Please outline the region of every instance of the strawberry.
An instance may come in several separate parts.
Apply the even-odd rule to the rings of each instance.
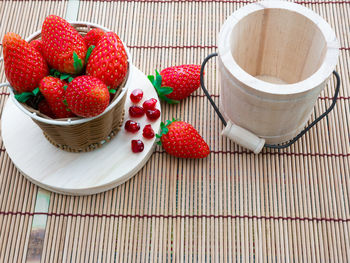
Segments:
[[[97,45],[93,50],[88,60],[86,70],[86,74],[97,78],[101,80],[108,86],[114,89],[118,87],[124,81],[128,68],[127,55],[124,47],[122,42],[118,36],[113,32],[109,32],[102,36]]]
[[[80,73],[84,66],[84,62],[87,51],[87,47],[83,38],[74,27],[73,27],[64,19],[54,15],[50,15],[45,20],[43,24],[41,33],[42,35],[42,48],[44,57],[50,66],[63,73],[76,74]]]
[[[57,118],[56,117],[52,111],[46,99],[42,99],[39,103],[38,106],[38,110],[43,114],[44,114],[49,117],[53,119]]]
[[[13,89],[19,93],[26,92],[30,92],[34,90],[38,85],[41,79],[49,74],[48,67],[42,55],[34,48],[18,35],[14,33],[7,33],[4,37],[2,42],[3,46],[4,61],[5,73],[7,78]]]
[[[101,38],[105,33],[104,31],[98,28],[95,28],[91,30],[85,35],[84,40],[86,44],[87,47],[94,46],[96,46]]]
[[[165,151],[171,155],[182,158],[204,158],[208,156],[210,152],[208,145],[194,128],[193,126],[185,122],[173,119],[173,121],[167,121],[166,124],[161,123],[161,134],[156,136],[161,140],[157,143],[162,145]]]
[[[41,54],[42,54],[42,41],[40,39],[36,39],[34,40],[30,42],[29,41],[29,45],[33,47]]]
[[[96,116],[100,114],[106,109],[109,104],[110,95],[107,86],[100,80],[94,77],[85,75],[77,77],[72,81],[69,84],[66,91],[66,98],[68,106],[76,115],[84,117],[91,117]]]
[[[147,76],[155,88],[160,98],[171,104],[177,103],[181,100],[189,96],[189,95],[200,87],[200,65],[182,65],[170,67],[163,69],[159,74],[156,70],[156,76]]]
[[[51,76],[47,76],[41,80],[39,87],[40,91],[44,97],[47,101],[55,117],[60,118],[66,118],[73,117],[74,115],[67,107],[64,102],[65,96],[65,87],[66,83],[59,79]],[[42,113],[46,114],[45,112]]]

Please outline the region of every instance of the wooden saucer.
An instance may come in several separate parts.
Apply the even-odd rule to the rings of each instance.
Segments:
[[[99,149],[91,152],[79,153],[70,153],[59,149],[50,144],[44,136],[41,130],[31,119],[15,106],[11,98],[7,102],[3,110],[1,127],[3,140],[7,153],[15,165],[27,179],[41,187],[54,192],[73,195],[85,195],[94,194],[108,190],[121,184],[136,174],[145,164],[153,152],[156,138],[150,140],[142,138],[142,129],[147,124],[151,124],[155,132],[158,134],[161,120],[159,119],[151,123],[145,116],[134,120],[138,121],[141,127],[140,131],[136,134],[125,133],[124,125],[120,132],[109,142]],[[139,103],[141,106],[143,101],[151,98],[155,98],[159,101],[157,94],[152,85],[145,75],[139,70],[135,68],[135,73],[129,89],[125,105],[125,117],[124,122],[130,119],[127,111],[132,104],[129,97],[131,91],[137,88],[142,89],[144,93],[143,100]],[[144,151],[136,154],[131,152],[131,139],[141,139],[144,143]],[[160,105],[158,101],[157,107],[160,111]]]

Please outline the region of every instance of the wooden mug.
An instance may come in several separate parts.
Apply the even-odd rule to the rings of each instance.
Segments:
[[[333,109],[339,90],[339,76],[335,72],[338,82],[332,106],[313,123],[311,127],[303,129],[309,119],[319,94],[323,90],[337,63],[339,54],[339,43],[333,30],[327,22],[311,10],[298,4],[282,1],[263,1],[247,5],[233,13],[224,23],[219,34],[218,43],[218,52],[207,57],[202,65],[202,73],[207,62],[211,57],[218,55],[221,86],[220,99],[223,115],[215,105],[216,110],[226,126],[222,134],[228,137],[237,143],[257,153],[265,146],[273,148],[285,148],[298,139],[309,129]],[[274,145],[283,143],[292,139],[292,141],[282,146]],[[203,76],[201,76],[203,90],[207,93],[203,83]],[[210,98],[213,107],[215,103]]]

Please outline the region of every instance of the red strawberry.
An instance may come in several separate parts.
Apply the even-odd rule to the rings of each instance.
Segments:
[[[30,42],[29,41],[29,45],[33,47],[39,52],[42,54],[42,41],[39,39],[35,39],[37,40],[34,40]]]
[[[84,66],[85,58],[87,52],[87,48],[83,38],[74,27],[73,27],[64,19],[54,15],[50,15],[45,20],[43,24],[41,33],[42,35],[42,48],[44,57],[50,66],[64,73],[76,74],[80,73]]]
[[[93,50],[88,60],[86,70],[86,74],[93,76],[101,80],[108,86],[112,88],[116,88],[122,83],[125,78],[127,71],[128,67],[127,56],[125,49],[122,42],[118,36],[113,32],[108,32],[101,38],[97,45]]]
[[[98,28],[95,28],[91,30],[85,35],[84,40],[86,44],[87,47],[90,47],[91,45],[96,46],[101,38],[105,33],[104,31]]]
[[[153,75],[147,76],[152,83],[160,97],[162,99],[170,103],[177,103],[181,100],[189,96],[189,95],[200,87],[200,65],[180,65],[166,68],[161,71],[160,74],[156,71],[156,77],[152,76]]]
[[[38,110],[43,114],[44,114],[49,117],[53,119],[57,118],[56,117],[52,111],[46,99],[42,99],[39,103],[38,106]]]
[[[47,101],[54,115],[58,118],[66,118],[73,117],[74,115],[67,107],[64,102],[65,96],[65,91],[64,87],[66,83],[59,79],[51,76],[47,76],[41,80],[39,87],[40,91],[43,95]]]
[[[100,114],[108,107],[110,97],[108,88],[104,83],[95,77],[85,75],[77,77],[71,82],[70,82],[66,91],[66,99],[69,107],[76,115],[84,117],[92,117]]]
[[[48,67],[42,55],[35,49],[31,46],[23,39],[18,35],[14,33],[7,33],[4,37],[2,42],[3,46],[5,73],[8,80],[12,87],[19,93],[26,92],[30,92],[34,90],[38,86],[41,79],[49,74]]]
[[[210,152],[209,148],[207,144],[199,134],[193,127],[193,126],[185,122],[176,120],[170,121],[168,120],[165,125],[162,121],[161,126],[161,134],[156,137],[161,139],[158,143],[162,145],[165,151],[171,155],[182,158],[204,158],[208,156]]]

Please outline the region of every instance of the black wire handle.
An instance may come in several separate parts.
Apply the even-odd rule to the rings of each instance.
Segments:
[[[288,147],[294,143],[300,138],[322,119],[332,111],[336,103],[339,94],[340,86],[340,78],[339,74],[335,71],[333,71],[333,74],[336,78],[337,82],[334,95],[332,101],[332,103],[326,111],[318,117],[296,136],[291,140],[289,142],[282,145],[274,144],[265,144],[264,147],[276,149],[283,149]],[[227,123],[223,116],[208,92],[204,84],[204,72],[205,66],[210,59],[216,56],[218,56],[218,53],[212,53],[205,58],[201,66],[200,75],[200,80],[202,89],[217,114],[225,127],[227,125]]]

